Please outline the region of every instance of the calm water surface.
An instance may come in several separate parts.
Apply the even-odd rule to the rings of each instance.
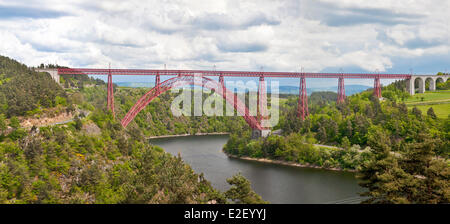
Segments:
[[[294,167],[229,158],[221,151],[229,136],[219,135],[214,136],[194,136],[154,139],[150,140],[151,143],[160,146],[173,155],[180,153],[183,160],[189,164],[198,173],[204,173],[205,177],[210,181],[214,187],[222,191],[229,189],[229,186],[225,179],[239,172],[251,181],[252,187],[263,199],[273,203],[330,203],[334,202],[345,203],[351,203],[358,202],[358,197],[357,193],[363,191],[358,185],[353,173],[345,172],[331,171],[319,169]]]

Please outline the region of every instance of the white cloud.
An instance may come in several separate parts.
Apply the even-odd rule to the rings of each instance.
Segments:
[[[43,0],[35,1],[8,2],[0,0],[0,11],[5,12],[0,18],[0,54],[12,57],[32,66],[42,63],[56,63],[76,67],[104,67],[110,62],[113,67],[130,68],[162,68],[164,63],[170,68],[211,68],[215,64],[217,69],[232,70],[259,70],[262,65],[264,70],[297,71],[301,65],[308,71],[333,71],[342,68],[347,71],[397,71],[410,72],[408,67],[414,67],[415,61],[438,56],[448,59],[450,52],[449,15],[450,1],[442,0],[433,2],[417,0],[410,0],[407,5],[402,1],[323,0],[319,1],[306,0],[276,1],[208,1],[204,0],[174,1],[70,1]],[[449,63],[444,62],[416,69],[425,72],[436,72],[445,69]],[[409,65],[397,61],[410,60]],[[27,11],[18,11],[22,6]],[[52,12],[47,16],[42,16],[46,12]],[[37,12],[28,10],[33,7]]]

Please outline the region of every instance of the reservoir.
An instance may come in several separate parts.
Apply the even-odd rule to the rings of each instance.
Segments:
[[[187,163],[198,173],[204,173],[207,180],[209,180],[214,187],[222,191],[228,190],[230,186],[225,180],[239,172],[251,182],[252,187],[255,192],[262,196],[263,199],[272,203],[357,203],[361,200],[357,193],[364,190],[358,186],[354,173],[311,168],[296,167],[230,158],[222,152],[222,148],[226,143],[228,139],[228,135],[210,135],[208,136],[192,136],[152,139],[151,138],[150,143],[162,147],[165,151],[175,155],[180,154],[183,160]]]

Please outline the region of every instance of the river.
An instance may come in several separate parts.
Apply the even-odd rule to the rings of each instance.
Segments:
[[[150,142],[163,148],[168,152],[174,155],[180,154],[184,161],[189,164],[198,173],[204,173],[205,177],[211,182],[214,187],[222,191],[226,191],[230,185],[226,183],[226,179],[239,172],[248,179],[249,179],[255,192],[262,196],[263,199],[272,203],[355,203],[360,201],[359,197],[357,193],[363,190],[358,185],[353,173],[310,168],[295,167],[229,158],[221,151],[229,136],[223,135],[214,135],[212,136],[193,136],[153,139]]]

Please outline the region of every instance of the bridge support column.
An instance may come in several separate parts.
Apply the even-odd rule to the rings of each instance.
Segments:
[[[112,113],[114,118],[115,118],[114,103],[113,85],[111,71],[109,70],[108,78],[108,82],[107,85],[108,85],[107,89],[108,93],[107,98],[107,107],[109,111],[110,109]]]
[[[429,84],[430,91],[436,91],[436,78],[431,78],[431,80]]]
[[[415,93],[414,79],[412,78],[408,79],[406,79],[406,89],[410,95],[414,95]]]
[[[424,78],[420,77],[419,80],[420,80],[419,83],[419,93],[424,93],[426,88],[426,84],[425,86],[426,80]]]
[[[259,84],[257,98],[257,119],[260,124],[261,124],[261,120],[266,118],[267,116],[267,106],[266,87],[264,77],[265,76],[260,76],[259,80]]]
[[[376,98],[380,98],[382,97],[381,92],[381,88],[380,79],[378,76],[376,79],[375,77],[374,84],[374,93],[373,91],[374,96],[378,97]]]
[[[307,115],[308,117],[309,112],[308,111],[308,104],[306,87],[306,83],[304,75],[300,78],[300,80],[299,97],[298,102],[297,113],[297,117],[301,117],[302,120],[304,120]]]
[[[157,87],[156,91],[158,92],[156,93],[159,93],[160,77],[159,72],[158,72],[155,77],[155,87]]]
[[[339,77],[338,82],[338,92],[337,103],[343,103],[345,100],[345,91],[344,80],[343,76],[341,77]]]

